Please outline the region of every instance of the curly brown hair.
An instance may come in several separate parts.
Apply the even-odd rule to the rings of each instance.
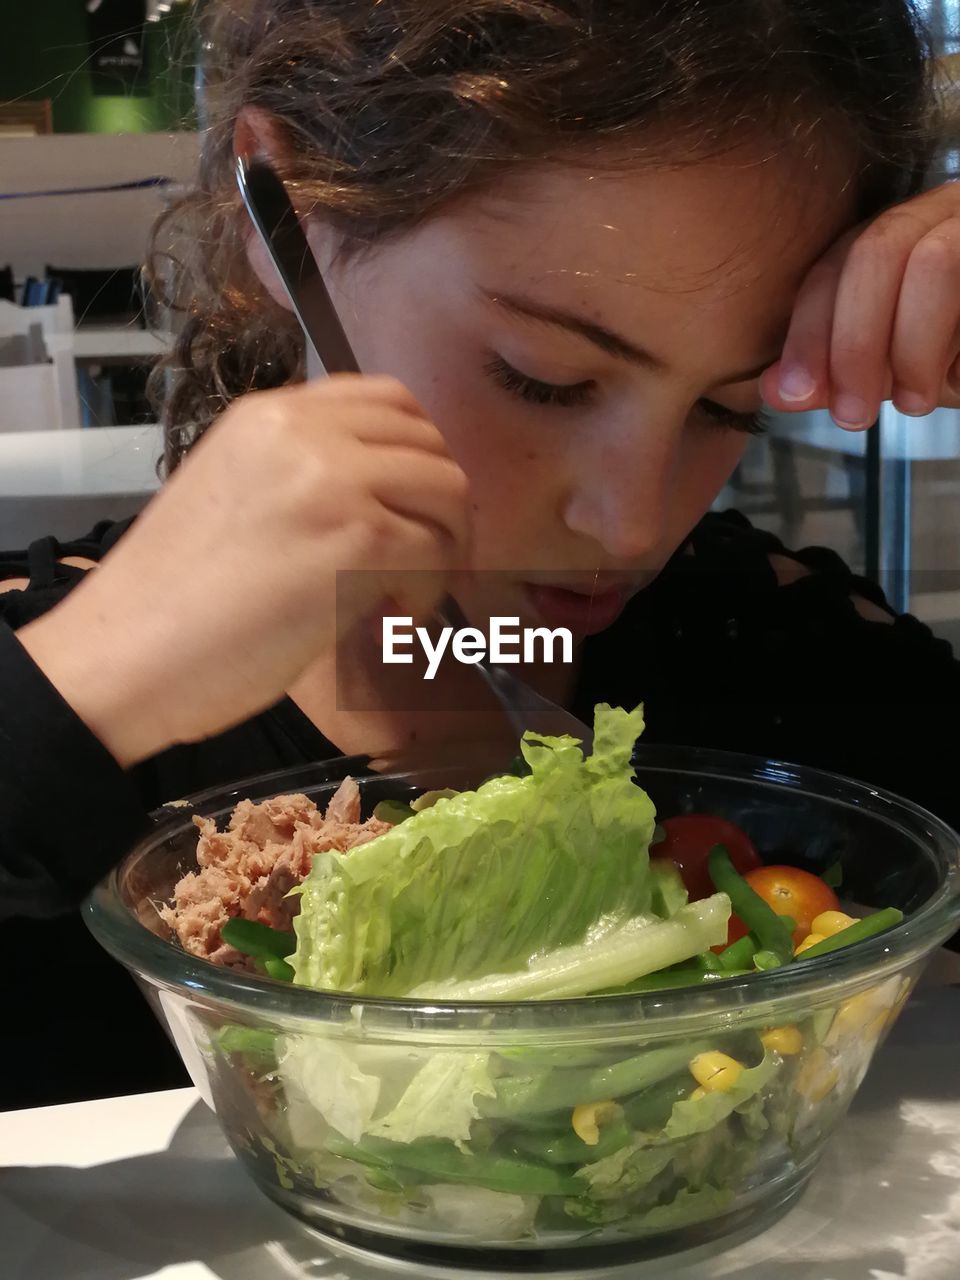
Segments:
[[[175,352],[155,376],[163,395],[167,471],[232,400],[248,390],[281,385],[302,376],[302,345],[295,321],[269,298],[250,268],[243,247],[248,225],[234,183],[233,138],[238,114],[245,105],[269,111],[290,152],[283,174],[295,187],[301,212],[318,211],[353,249],[402,232],[519,166],[559,160],[646,163],[717,153],[745,126],[760,127],[782,138],[817,138],[824,129],[851,142],[851,179],[858,184],[862,217],[918,188],[929,150],[927,44],[911,0],[478,0],[209,0],[203,22],[207,118],[197,184],[165,214],[155,234],[154,281],[166,281],[165,302],[185,313]],[[160,242],[167,244],[167,270],[157,269]]]

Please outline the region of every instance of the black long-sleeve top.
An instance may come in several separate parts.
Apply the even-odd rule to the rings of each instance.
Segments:
[[[120,858],[146,826],[148,810],[206,787],[339,754],[289,698],[213,739],[168,750],[125,773],[35,666],[16,638],[15,630],[55,606],[84,574],[63,557],[102,558],[128,526],[103,524],[70,544],[42,538],[25,552],[0,555],[0,581],[25,577],[29,586],[0,594],[0,1015],[7,1029],[0,1106],[20,1106],[186,1083],[181,1068],[133,983],[87,934],[76,909],[85,892]],[[868,622],[855,608],[855,596],[886,606],[878,587],[852,575],[833,552],[814,548],[795,555],[810,573],[782,587],[768,557],[784,553],[780,542],[734,513],[708,514],[654,584],[635,597],[613,628],[586,641],[573,710],[589,721],[595,702],[646,706],[645,743],[667,742],[744,751],[842,772],[900,792],[960,827],[956,752],[950,744],[960,698],[960,667],[949,646],[913,617]]]

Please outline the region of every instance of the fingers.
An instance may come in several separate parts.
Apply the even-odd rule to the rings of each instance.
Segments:
[[[395,514],[430,526],[446,540],[464,561],[469,543],[468,484],[462,469],[449,458],[429,457],[418,450],[401,446],[386,446],[366,454],[363,461],[363,480],[370,493],[384,508]]]
[[[389,407],[378,413],[376,407],[366,404],[357,407],[352,423],[355,438],[366,444],[378,446],[403,446],[443,457],[448,456],[446,443],[442,434],[434,424],[424,417],[405,413],[399,413]]]
[[[813,266],[797,295],[781,359],[762,376],[761,391],[770,407],[784,412],[828,408],[837,423],[848,429],[862,429],[876,420],[882,401],[891,397],[905,413],[927,413],[940,404],[956,403],[960,392],[960,188],[948,184],[886,212],[868,226],[852,230]]]
[[[858,431],[876,422],[883,397],[889,385],[889,361],[898,299],[914,245],[924,226],[905,210],[878,220],[854,241],[842,266],[838,282],[830,338],[830,410],[838,426]]]
[[[826,407],[830,396],[830,345],[833,314],[847,243],[843,241],[811,268],[797,296],[780,360],[764,373],[760,389],[767,404],[782,411],[808,410]]]
[[[356,375],[338,375],[333,379],[302,384],[290,389],[300,397],[300,406],[307,414],[329,416],[331,409],[331,400],[335,401],[341,415],[346,411],[356,438],[370,444],[404,444],[438,454],[447,455],[446,444],[438,428],[430,421],[414,396],[403,384],[393,378]]]
[[[344,403],[354,401],[361,403],[380,403],[416,417],[424,417],[424,410],[410,390],[396,378],[384,375],[338,374],[329,378],[313,380],[289,389],[305,397],[320,399],[327,402],[332,398]]]
[[[893,401],[904,414],[926,415],[942,403],[944,382],[949,379],[957,355],[960,324],[960,219],[953,219],[940,225],[921,239],[911,254],[897,305],[890,356]]]

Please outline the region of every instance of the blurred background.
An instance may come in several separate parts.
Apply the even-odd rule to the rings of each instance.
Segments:
[[[202,114],[202,51],[193,21],[204,0],[0,0],[0,547],[19,548],[43,532],[72,536],[102,517],[121,517],[141,507],[155,487],[159,437],[144,391],[150,366],[171,343],[174,323],[143,290],[139,273],[151,223],[195,167]],[[755,441],[716,505],[737,507],[792,546],[829,544],[855,568],[879,579],[898,608],[911,610],[952,642],[960,639],[960,412],[940,411],[923,420],[905,419],[885,405],[878,430],[862,435],[843,434],[824,413],[774,417],[770,434]],[[934,33],[939,72],[946,87],[960,79],[960,0],[919,0]],[[960,124],[949,123],[930,182],[957,176],[960,165]]]

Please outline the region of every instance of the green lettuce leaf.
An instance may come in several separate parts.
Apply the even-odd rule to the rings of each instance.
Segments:
[[[434,1222],[445,1233],[467,1232],[489,1244],[516,1240],[533,1235],[535,1220],[541,1197],[494,1191],[484,1188],[441,1183],[419,1187],[419,1193],[428,1204],[433,1213]]]
[[[675,1103],[670,1116],[660,1135],[654,1140],[667,1142],[705,1132],[720,1123],[769,1085],[784,1063],[778,1054],[767,1053],[757,1066],[744,1069],[734,1086],[727,1091],[708,1093],[699,1098],[688,1098]]]
[[[363,1070],[355,1048],[331,1039],[309,1035],[285,1036],[284,1050],[279,1062],[279,1073],[285,1087],[291,1136],[296,1145],[306,1149],[322,1145],[328,1124],[353,1142],[358,1141],[372,1120],[381,1092],[380,1074]]]
[[[410,1083],[394,1108],[366,1128],[368,1134],[407,1144],[421,1138],[448,1138],[460,1146],[470,1139],[471,1123],[480,1116],[476,1098],[496,1096],[490,1072],[490,1055],[486,1053],[442,1052],[428,1060]]]
[[[675,1145],[652,1147],[642,1134],[637,1140],[601,1160],[584,1165],[575,1171],[574,1177],[586,1184],[590,1196],[596,1200],[614,1199],[621,1200],[633,1194],[648,1184],[673,1161],[677,1153]]]
[[[680,1190],[671,1202],[656,1206],[644,1213],[642,1221],[646,1229],[666,1230],[708,1220],[728,1211],[732,1207],[736,1192],[731,1188],[706,1185],[696,1190],[685,1188]]]
[[[669,918],[688,902],[688,893],[677,865],[668,859],[657,858],[650,861],[650,869],[652,880],[652,908],[655,914],[665,919]]]
[[[661,920],[651,916],[635,916],[615,926],[593,930],[584,942],[568,947],[560,947],[532,959],[523,969],[504,974],[495,973],[463,981],[427,982],[410,992],[415,999],[457,1001],[552,999],[574,997],[621,986],[686,959],[726,940],[730,909],[729,897],[718,894],[682,907],[669,919]]]
[[[544,738],[528,732],[521,746],[531,774],[493,778],[474,791],[441,799],[379,837],[343,855],[335,851],[318,854],[302,887],[301,910],[295,922],[298,944],[291,960],[299,985],[387,996],[402,996],[427,983],[460,980],[524,969],[532,956],[581,943],[592,929],[607,930],[653,909],[653,886],[647,850],[654,826],[654,805],[633,780],[631,753],[643,726],[642,708],[630,712],[600,704],[596,711],[594,751],[586,760],[574,738]]]

